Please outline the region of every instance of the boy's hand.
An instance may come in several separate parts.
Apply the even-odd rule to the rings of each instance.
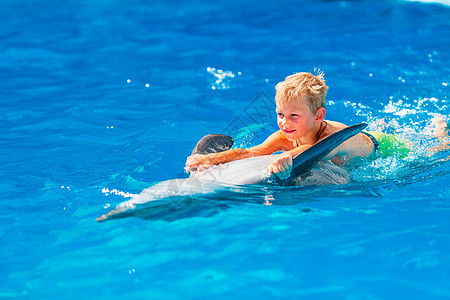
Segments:
[[[291,173],[292,169],[293,161],[292,155],[286,152],[285,153],[279,154],[277,157],[267,168],[268,171],[271,172],[277,176],[281,179],[285,179],[289,177]]]
[[[202,171],[210,167],[211,167],[212,163],[210,158],[206,155],[202,154],[195,154],[187,158],[185,168],[186,172],[190,173],[192,171]]]

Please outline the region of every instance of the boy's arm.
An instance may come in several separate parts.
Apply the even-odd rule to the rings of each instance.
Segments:
[[[271,135],[261,144],[251,148],[245,149],[231,149],[223,152],[206,154],[207,155],[198,154],[188,157],[186,163],[186,170],[189,171],[193,169],[201,170],[213,165],[215,165],[256,156],[268,155],[278,151],[283,150],[292,145],[284,136],[280,130]]]

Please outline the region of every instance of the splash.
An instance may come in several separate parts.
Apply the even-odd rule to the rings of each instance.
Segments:
[[[446,147],[442,147],[449,139],[448,134],[446,113],[448,107],[445,99],[441,100],[434,97],[426,98],[410,99],[406,98],[395,101],[391,98],[378,112],[370,114],[370,121],[369,130],[373,130],[396,135],[401,141],[407,141],[410,150],[406,157],[379,157],[375,159],[368,159],[352,172],[352,177],[359,182],[366,182],[370,181],[378,183],[383,182],[394,182],[400,184],[422,180],[422,174],[426,173],[440,163],[439,156],[443,154]]]
[[[356,101],[342,100],[328,101],[328,104],[334,106],[332,110],[344,111],[343,115],[354,115],[357,122],[368,122],[368,131],[378,131],[389,134],[395,134],[399,139],[408,143],[410,150],[406,157],[379,157],[375,156],[360,161],[350,168],[351,177],[358,183],[367,183],[374,186],[386,183],[401,184],[407,182],[413,182],[421,180],[423,174],[428,172],[447,159],[440,159],[439,157],[448,155],[444,147],[440,147],[446,141],[449,145],[448,129],[446,135],[442,134],[443,128],[447,127],[447,117],[449,108],[447,97],[422,97],[412,98],[405,95],[398,98],[392,96],[385,100],[377,100],[371,105],[365,105]]]
[[[128,192],[126,192],[120,191],[116,189],[109,190],[111,189],[107,188],[103,187],[105,188],[102,188],[102,192],[105,196],[114,195],[120,196],[126,198],[130,198],[135,196],[136,195]]]

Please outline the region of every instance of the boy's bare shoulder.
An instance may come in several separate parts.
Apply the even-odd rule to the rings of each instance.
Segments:
[[[263,143],[253,147],[247,149],[252,156],[267,155],[271,154],[278,151],[284,151],[292,149],[293,145],[280,130],[278,130],[270,135]]]
[[[276,141],[276,143],[279,149],[284,151],[291,150],[293,147],[294,149],[293,143],[287,139],[287,138],[281,130],[275,131],[272,135]]]
[[[336,121],[332,121],[326,120],[326,122],[330,125],[328,125],[330,128],[330,134],[334,133],[338,131],[348,127],[348,126],[342,123]]]
[[[343,129],[348,127],[348,126],[344,124],[339,122],[326,120],[327,125],[324,131],[324,133],[321,137],[321,139],[331,135]]]

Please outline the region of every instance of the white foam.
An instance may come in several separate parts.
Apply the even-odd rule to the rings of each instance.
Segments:
[[[112,194],[124,197],[125,198],[130,198],[135,196],[134,194],[127,192],[120,191],[116,189],[109,190],[111,189],[105,187],[103,188],[102,189],[102,193],[106,196]]]

